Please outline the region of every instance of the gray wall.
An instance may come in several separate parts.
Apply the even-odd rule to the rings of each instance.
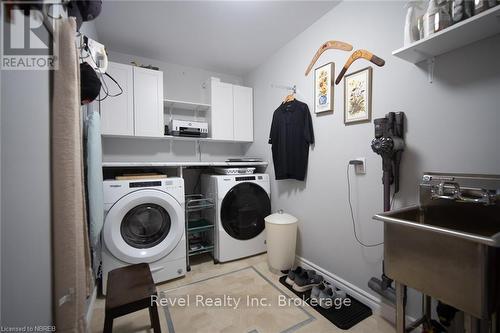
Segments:
[[[95,21],[86,21],[88,22],[84,22],[80,28],[80,32],[88,37],[89,37],[98,41],[99,41],[99,39],[96,27]],[[95,18],[98,19],[100,18]]]
[[[490,173],[500,174],[499,126],[500,122],[500,57],[500,35],[436,58],[435,83],[429,84],[425,66],[416,66],[392,56],[390,52],[402,46],[405,9],[401,2],[378,2],[342,2],[245,78],[245,83],[254,87],[255,141],[246,153],[272,160],[271,151],[267,139],[273,112],[288,92],[271,88],[271,84],[297,84],[298,98],[313,108],[313,72],[306,78],[304,72],[316,50],[325,41],[334,39],[349,42],[356,48],[368,49],[387,61],[383,69],[362,60],[354,63],[349,72],[369,66],[373,66],[373,118],[378,118],[391,111],[404,111],[407,116],[407,146],[403,156],[401,192],[396,196],[395,208],[417,202],[417,184],[423,171]],[[310,153],[307,182],[290,181],[272,181],[272,198],[273,210],[282,209],[300,218],[298,254],[366,291],[373,294],[367,286],[369,278],[381,274],[382,247],[366,249],[355,242],[347,201],[346,164],[351,158],[366,157],[368,174],[357,176],[351,173],[353,206],[359,236],[365,243],[376,243],[383,239],[382,224],[371,220],[372,214],[382,211],[381,159],[370,150],[370,143],[373,137],[373,123],[347,126],[343,125],[343,82],[335,88],[335,113],[317,116],[312,113],[316,142]],[[350,53],[331,49],[322,56],[316,66],[334,61],[337,75]],[[410,311],[414,316],[418,310],[414,295]],[[268,170],[273,175],[273,168],[271,164]]]
[[[50,183],[50,76],[49,71],[1,71],[1,108],[0,131],[1,167],[0,215],[1,227],[1,326],[52,325],[52,293]],[[97,36],[93,23],[87,23],[82,26],[82,32],[93,38]]]
[[[1,100],[1,122],[0,126],[1,146],[1,288],[1,326],[48,325],[52,324],[51,253],[50,179],[50,145],[49,128],[50,114],[49,71],[12,71],[2,71]]]
[[[222,161],[229,157],[242,156],[246,144],[203,142],[201,146],[201,155],[198,154],[196,144],[192,142],[183,142],[158,139],[110,138],[103,138],[103,161],[198,161],[201,156],[201,161]],[[164,97],[170,99],[206,103],[210,103],[210,98],[208,86],[210,77],[219,77],[222,81],[241,85],[242,79],[238,77],[169,63],[152,59],[110,51],[109,56],[110,61],[128,64],[133,61],[146,65],[150,64],[158,67],[163,71],[164,79]]]

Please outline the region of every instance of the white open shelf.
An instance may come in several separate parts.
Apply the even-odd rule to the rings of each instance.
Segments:
[[[190,161],[192,162],[103,162],[102,165],[104,167],[178,167],[201,166],[219,167],[240,166],[267,166],[268,162],[265,161],[257,162],[196,162]]]
[[[202,111],[207,111],[210,109],[211,105],[209,104],[192,102],[175,100],[169,99],[164,99],[164,106],[170,108],[183,110]]]
[[[213,142],[225,142],[236,143],[240,143],[251,142],[249,141],[244,141],[226,140],[210,138],[191,137],[175,136],[169,135],[165,135],[162,139],[168,139],[176,141],[192,141]]]
[[[167,135],[160,137],[135,136],[123,135],[109,135],[103,134],[102,137],[107,138],[114,138],[137,139],[143,139],[160,140],[183,141],[189,141],[196,142],[194,141],[207,142],[218,142],[239,143],[249,143],[252,141],[244,141],[226,140],[210,138],[190,137],[177,136]]]
[[[418,41],[406,47],[401,48],[392,52],[394,56],[415,64],[434,57],[454,50],[475,42],[492,36],[500,33],[500,5],[498,5],[470,18],[455,24],[426,38]]]

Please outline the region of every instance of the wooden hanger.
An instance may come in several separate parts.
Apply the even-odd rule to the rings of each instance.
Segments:
[[[338,85],[342,79],[348,69],[352,63],[358,59],[363,58],[371,62],[380,67],[384,66],[385,65],[385,61],[372,53],[366,50],[361,49],[354,52],[353,52],[344,65],[342,70],[339,74],[335,82],[336,85]]]
[[[353,46],[347,43],[340,41],[331,40],[322,44],[314,56],[309,65],[305,73],[305,76],[307,76],[316,62],[319,58],[323,52],[329,49],[337,49],[347,51],[352,51],[353,47]]]
[[[283,104],[295,100],[295,93],[292,93],[288,95],[284,98]]]
[[[281,87],[292,91],[292,93],[288,94],[284,99],[282,103],[283,104],[295,100],[295,96],[297,88],[296,89],[296,85],[295,85],[291,87]]]

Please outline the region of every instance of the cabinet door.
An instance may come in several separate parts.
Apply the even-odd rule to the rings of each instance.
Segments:
[[[234,85],[233,88],[234,122],[234,141],[253,141],[253,90],[252,88]]]
[[[234,140],[233,131],[233,85],[214,80],[212,80],[211,85],[211,136],[213,139],[224,140]]]
[[[133,67],[134,79],[134,112],[135,136],[164,137],[163,96],[163,73],[160,71],[151,70],[138,67]]]
[[[109,62],[107,72],[111,76],[118,82],[124,92],[116,97],[107,96],[101,103],[101,133],[107,135],[127,135],[134,136],[134,130],[133,79],[133,73],[132,66]],[[119,92],[118,86],[108,78],[104,78],[109,90],[109,93],[113,95]],[[101,90],[100,98],[104,97]]]

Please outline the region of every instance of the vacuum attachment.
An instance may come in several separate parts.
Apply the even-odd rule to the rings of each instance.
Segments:
[[[386,283],[384,281],[374,277],[373,277],[369,280],[368,285],[368,287],[386,299],[394,304],[396,303],[396,294],[395,289]]]

